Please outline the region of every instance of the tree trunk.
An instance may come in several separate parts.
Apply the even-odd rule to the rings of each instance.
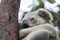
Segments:
[[[20,0],[1,0],[0,7],[0,40],[19,40],[19,36],[18,27],[18,11],[20,3]]]

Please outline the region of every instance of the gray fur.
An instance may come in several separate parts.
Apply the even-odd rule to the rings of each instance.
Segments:
[[[25,23],[30,27],[23,29],[19,30],[20,38],[22,40],[58,40],[59,38],[58,34],[54,28],[54,27],[51,21],[53,20],[51,19],[53,19],[51,14],[49,14],[51,13],[44,9],[38,9],[37,11],[28,13],[29,14],[26,14],[22,21],[22,22],[22,24]],[[24,21],[25,19],[25,22],[23,22]]]

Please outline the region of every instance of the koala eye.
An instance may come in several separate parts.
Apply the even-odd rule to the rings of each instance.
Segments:
[[[33,21],[34,19],[35,18],[31,18],[30,21]]]

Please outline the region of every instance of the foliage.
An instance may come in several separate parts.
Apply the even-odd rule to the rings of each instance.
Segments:
[[[47,0],[51,3],[55,3],[55,0]]]
[[[42,0],[38,0],[39,4],[40,5],[36,6],[34,5],[31,11],[34,11],[40,8],[44,8],[44,4]]]

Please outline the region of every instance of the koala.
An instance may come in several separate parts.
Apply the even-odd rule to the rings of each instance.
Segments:
[[[23,40],[59,40],[59,37],[57,32],[54,28],[54,26],[52,22],[53,18],[52,14],[48,11],[45,9],[41,8],[36,11],[27,13],[22,20],[22,23],[21,23],[24,27],[24,28],[19,30],[20,39]]]

